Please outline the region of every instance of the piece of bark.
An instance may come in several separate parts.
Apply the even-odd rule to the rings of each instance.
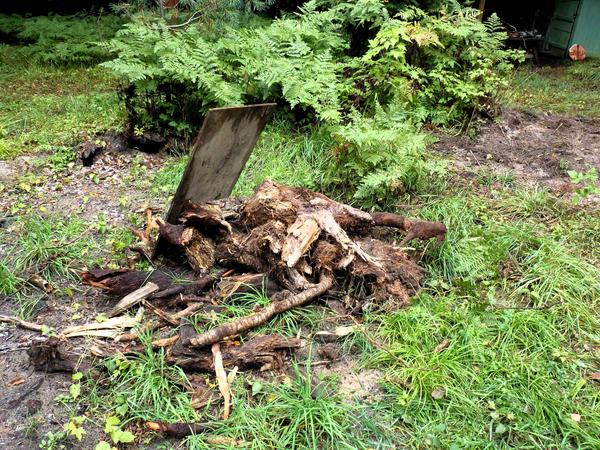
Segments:
[[[151,294],[158,291],[160,289],[158,285],[149,281],[147,284],[141,287],[130,293],[120,300],[112,309],[109,314],[109,317],[113,317],[119,314],[136,305],[142,301],[146,298]]]
[[[443,224],[439,222],[435,222],[415,220],[411,220],[395,214],[389,213],[371,213],[375,226],[383,226],[396,228],[406,232],[406,234],[400,245],[402,246],[414,239],[426,240],[435,237],[439,245],[444,240],[447,232],[447,227]]]
[[[282,368],[285,355],[298,348],[302,347],[303,343],[298,339],[285,337],[278,335],[264,335],[251,337],[239,346],[235,345],[221,346],[221,351],[224,367],[229,368],[238,367],[242,369],[258,369],[265,370]],[[189,335],[194,333],[193,328],[187,331],[182,327],[180,334],[180,340],[172,349],[167,358],[169,364],[175,364],[185,370],[194,371],[215,371],[213,355],[209,349],[204,348],[192,349],[180,343],[184,340],[189,339]]]
[[[311,288],[291,296],[284,300],[278,301],[274,301],[253,315],[241,318],[234,321],[217,327],[211,330],[201,334],[194,338],[189,339],[188,344],[193,347],[201,347],[213,344],[228,336],[233,336],[261,325],[265,323],[273,317],[278,314],[298,306],[300,306],[327,292],[333,285],[333,275],[330,273],[323,273],[318,284]]]
[[[40,387],[44,380],[44,378],[39,378],[39,379],[31,383],[22,390],[18,395],[7,402],[6,405],[9,408],[13,409],[17,408],[20,404],[27,396],[36,391]]]
[[[80,277],[84,283],[104,290],[110,295],[121,296],[125,296],[139,288],[147,282],[151,282],[157,285],[162,290],[168,288],[172,283],[171,277],[159,270],[155,270],[151,272],[141,271],[134,271],[126,269],[104,270],[101,269],[97,270],[91,270],[80,274]]]

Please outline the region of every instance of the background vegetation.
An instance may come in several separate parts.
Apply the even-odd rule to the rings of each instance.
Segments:
[[[0,291],[22,317],[35,316],[40,300],[25,282],[30,273],[39,273],[59,288],[55,296],[75,318],[86,299],[77,300],[76,270],[84,266],[118,264],[131,237],[123,226],[142,219],[131,214],[127,223],[109,223],[103,215],[61,217],[31,205],[50,177],[67,179],[75,174],[73,146],[83,130],[89,134],[129,123],[140,130],[156,130],[179,138],[193,135],[205,111],[212,106],[268,100],[279,102],[281,111],[264,132],[234,192],[245,196],[266,177],[295,185],[311,187],[367,208],[383,208],[446,223],[450,232],[441,247],[421,247],[429,274],[426,286],[407,309],[387,313],[373,308],[342,343],[344,359],[364,371],[378,370],[379,386],[373,396],[342,398],[337,374],[318,384],[300,364],[289,378],[273,384],[247,374],[235,380],[233,417],[215,425],[214,434],[246,442],[251,448],[512,448],[598,448],[600,431],[598,380],[600,273],[598,209],[585,209],[544,191],[520,187],[508,176],[491,175],[467,181],[454,178],[445,161],[428,154],[432,126],[465,131],[475,117],[495,112],[494,94],[501,90],[502,103],[571,113],[581,111],[581,87],[598,96],[594,69],[510,69],[520,55],[504,50],[497,19],[481,24],[476,11],[452,1],[408,2],[368,0],[291,2],[223,1],[183,1],[179,10],[159,11],[152,2],[119,3],[114,15],[83,17],[0,18],[4,43],[0,48],[0,160],[32,154],[46,173],[22,175],[14,187],[0,186],[17,198],[6,215],[14,216],[13,234],[0,233]],[[44,437],[44,449],[76,446],[78,432],[100,426],[102,439],[110,441],[113,432],[134,427],[138,420],[212,420],[209,410],[194,410],[187,389],[189,381],[180,370],[164,366],[164,354],[149,349],[136,357],[104,360],[97,377],[77,378],[71,384],[80,386],[57,398],[69,413],[66,426]],[[140,192],[167,202],[186,163],[186,154],[168,155],[162,168],[152,171],[136,159],[118,197]],[[329,309],[315,303],[268,325],[282,333],[309,333],[337,320]],[[261,293],[232,305],[217,322],[244,312],[267,299]],[[187,448],[215,448],[204,434],[187,439]],[[133,209],[125,197],[123,211]]]

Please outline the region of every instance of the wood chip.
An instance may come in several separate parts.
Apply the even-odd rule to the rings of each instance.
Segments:
[[[20,385],[24,383],[25,381],[23,377],[19,376],[18,376],[14,378],[7,383],[7,386],[12,387]]]
[[[111,338],[115,338],[121,333],[123,329],[129,328],[133,328],[141,322],[143,311],[141,308],[134,318],[127,315],[112,318],[102,322],[95,322],[82,325],[69,327],[63,330],[60,334],[61,337],[70,338],[80,336],[90,336]]]
[[[159,286],[152,282],[148,282],[147,284],[139,288],[122,298],[115,306],[111,311],[109,315],[110,317],[114,317],[139,303],[151,294],[159,290]]]

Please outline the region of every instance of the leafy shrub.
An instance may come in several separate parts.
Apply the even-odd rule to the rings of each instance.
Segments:
[[[216,33],[200,20],[186,27],[174,26],[159,18],[138,20],[129,24],[103,47],[116,57],[102,64],[129,82],[125,97],[132,123],[190,136],[198,127],[206,110],[211,107],[265,101],[277,101],[305,119],[318,122],[334,135],[339,144],[333,150],[334,156],[322,184],[349,190],[355,200],[372,205],[393,194],[420,191],[425,185],[426,177],[443,172],[441,164],[424,159],[423,152],[430,138],[418,130],[424,121],[445,125],[460,122],[471,115],[497,91],[519,53],[503,49],[505,34],[499,31],[500,22],[495,16],[482,24],[478,19],[479,10],[462,6],[455,0],[437,1],[429,12],[413,6],[390,5],[382,0],[360,0],[353,2],[329,0],[313,0],[304,3],[297,14],[268,22],[250,21],[235,29],[222,22],[224,32]],[[352,45],[357,28],[363,36],[372,35],[361,55],[354,55],[361,46]]]
[[[521,51],[505,50],[503,45],[506,35],[501,29],[501,21],[493,14],[484,24],[478,20],[479,10],[462,7],[455,0],[448,0],[446,6],[436,13],[428,13],[416,7],[406,7],[399,15],[384,22],[376,36],[370,42],[369,49],[363,57],[366,68],[366,76],[373,81],[370,94],[380,100],[407,102],[421,121],[430,121],[436,124],[447,124],[456,121],[460,122],[485,100],[493,96],[506,81],[506,77],[513,67],[513,62],[521,60]]]
[[[28,44],[20,50],[24,56],[40,63],[65,64],[87,64],[96,63],[107,58],[109,54],[97,43],[104,40],[110,39],[123,24],[123,19],[112,15],[97,17],[68,17],[56,15],[25,18],[18,16],[12,16],[0,15],[0,30],[18,42]]]

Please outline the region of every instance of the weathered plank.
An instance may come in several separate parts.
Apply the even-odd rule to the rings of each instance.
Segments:
[[[191,156],[168,213],[167,221],[175,224],[187,200],[198,203],[209,200],[224,198],[229,196],[258,138],[276,105],[275,103],[234,107],[218,108],[209,110],[193,148]]]

